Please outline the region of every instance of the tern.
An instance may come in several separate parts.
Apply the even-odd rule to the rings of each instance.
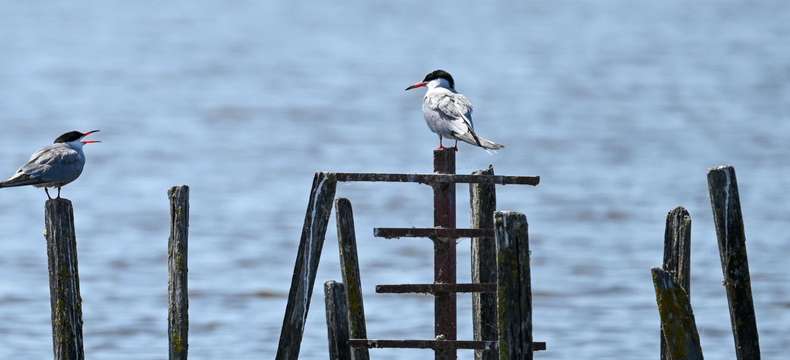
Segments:
[[[454,80],[450,74],[443,70],[436,70],[427,74],[423,80],[407,87],[406,91],[422,87],[427,87],[423,102],[423,110],[425,121],[430,129],[439,136],[439,149],[444,149],[442,138],[455,139],[454,149],[457,151],[458,140],[489,150],[497,150],[505,146],[479,136],[475,133],[472,118],[472,104],[465,96],[457,92],[454,87]]]
[[[0,188],[31,185],[39,188],[43,187],[48,198],[52,200],[47,188],[57,188],[59,199],[61,188],[77,179],[82,173],[86,159],[82,148],[86,144],[101,142],[96,140],[83,140],[88,136],[100,130],[93,130],[84,133],[77,131],[70,131],[56,138],[53,144],[42,148],[33,154],[28,162],[24,165],[10,178],[0,183]]]

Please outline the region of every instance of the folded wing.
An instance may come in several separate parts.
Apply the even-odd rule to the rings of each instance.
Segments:
[[[84,160],[83,155],[70,147],[59,144],[54,144],[41,149],[32,155],[29,161],[18,170],[15,175],[2,183],[3,187],[42,184],[53,183],[67,183],[73,181],[81,174],[84,164]]]
[[[472,118],[472,113],[473,109],[471,103],[464,95],[456,93],[447,93],[439,97],[435,103],[435,110],[438,115],[441,116],[441,120],[448,122],[448,127],[456,137],[462,140],[481,146],[479,138],[475,133]]]

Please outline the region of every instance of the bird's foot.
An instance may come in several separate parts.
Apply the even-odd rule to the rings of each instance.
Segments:
[[[57,197],[55,198],[60,199],[61,197],[61,189],[62,188],[58,187],[57,192]]]
[[[442,139],[443,140],[441,135],[438,136],[439,140],[439,144],[438,148],[435,149],[440,151],[445,149],[445,146],[444,148]]]

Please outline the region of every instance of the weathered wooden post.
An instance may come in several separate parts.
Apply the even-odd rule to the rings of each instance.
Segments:
[[[456,284],[456,238],[450,237],[434,237],[434,282],[442,284]],[[457,335],[457,305],[456,292],[444,292],[435,294],[435,335],[446,340],[457,340]],[[456,185],[452,182],[433,184],[434,198],[434,226],[451,229],[456,228]],[[438,174],[455,174],[455,149],[451,148],[434,150],[434,172]],[[436,349],[434,358],[438,360],[455,360],[457,356],[457,349]]]
[[[276,360],[297,360],[314,285],[315,279],[336,189],[336,178],[334,173],[316,173],[314,179],[304,222],[288,298],[276,356]]]
[[[496,271],[496,245],[494,237],[476,237],[471,240],[472,283],[495,283],[497,278]],[[473,310],[473,326],[474,340],[478,341],[487,340],[493,341],[497,339],[496,302],[496,293],[480,293],[476,292],[472,294]],[[470,184],[470,206],[472,211],[471,222],[472,228],[485,229],[494,229],[494,213],[496,209],[496,193],[494,184],[476,183],[478,184]],[[475,354],[475,360],[497,360],[498,354],[494,351],[476,349]],[[485,170],[474,171],[473,175],[494,175],[494,168],[490,166]]]
[[[168,192],[170,203],[170,234],[168,244],[168,293],[169,297],[168,308],[169,360],[186,360],[188,351],[188,332],[189,328],[188,309],[189,304],[188,297],[188,239],[189,217],[189,186],[182,185],[170,188]]]
[[[358,261],[353,213],[351,202],[345,198],[340,198],[335,201],[338,245],[343,283],[345,283],[345,298],[348,310],[349,336],[354,339],[367,339],[367,334]],[[359,347],[352,349],[354,360],[369,360],[369,353],[367,348]]]
[[[664,249],[663,269],[673,276],[674,280],[685,292],[690,300],[690,277],[691,241],[691,219],[687,210],[682,207],[677,207],[668,213],[666,221]],[[661,360],[672,360],[664,338],[664,334],[662,330],[660,339],[661,349]]]
[[[81,301],[79,281],[77,247],[74,226],[73,209],[70,201],[63,198],[47,200],[45,207],[45,235],[47,247],[49,282],[51,301],[51,315],[53,335],[53,344],[54,360],[84,360]]]
[[[530,268],[530,254],[528,238],[528,223],[525,215],[515,212],[495,212],[494,218],[496,242],[497,248],[497,307],[499,360],[525,359],[529,360],[533,359],[532,315],[532,302]]]
[[[673,274],[655,267],[652,271],[653,281],[656,293],[656,298],[661,321],[662,334],[666,340],[664,344],[667,358],[673,360],[702,360],[703,356],[699,336],[689,298],[685,291],[675,279]]]
[[[721,166],[708,170],[708,183],[724,279],[724,284],[727,296],[736,351],[736,359],[741,360],[760,360],[760,355],[758,333],[752,296],[745,235],[735,171],[732,166]]]
[[[327,281],[324,286],[325,292],[326,317],[329,343],[329,358],[333,360],[352,360],[349,342],[349,336],[348,309],[346,305],[346,292],[343,284],[333,281]]]

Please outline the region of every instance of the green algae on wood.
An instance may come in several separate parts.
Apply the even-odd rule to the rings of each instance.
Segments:
[[[664,250],[663,269],[673,275],[675,280],[687,294],[690,299],[690,291],[691,239],[691,218],[687,210],[682,207],[677,207],[668,213],[666,220]],[[664,337],[663,330],[660,335],[661,355],[661,360],[671,360]]]
[[[652,273],[653,281],[656,293],[656,299],[661,322],[661,327],[664,337],[667,351],[671,360],[703,360],[703,355],[695,320],[689,298],[684,289],[680,286],[671,273],[659,268],[653,268]]]
[[[496,283],[496,246],[493,236],[489,237],[477,237],[471,239],[471,270],[473,283]],[[497,340],[496,293],[472,293],[473,311],[473,332],[474,340]],[[471,228],[482,229],[494,229],[494,213],[496,209],[496,188],[494,184],[482,184],[470,184],[470,205],[472,213],[471,220]],[[493,360],[498,358],[498,354],[491,349],[475,349],[475,360]],[[473,175],[494,175],[494,168],[490,165],[488,169],[473,172]]]
[[[528,236],[528,223],[525,215],[517,212],[498,212],[494,216],[496,247],[497,277],[497,303],[498,347],[500,360],[520,359],[533,360],[532,309],[530,255]]]
[[[344,284],[333,281],[327,281],[324,286],[325,294],[326,318],[328,334],[329,348],[329,358],[335,360],[352,360],[351,349],[349,343],[349,336],[348,309],[346,305],[346,293]]]
[[[51,303],[54,359],[59,360],[84,360],[82,322],[82,300],[80,295],[77,248],[74,226],[74,220],[72,204],[69,200],[61,198],[47,200],[45,207],[45,235],[47,247],[48,267]]]
[[[348,313],[349,337],[355,339],[366,339],[367,335],[358,261],[353,212],[351,202],[345,198],[339,198],[335,202],[338,246],[343,283],[345,284],[345,294]],[[353,348],[352,350],[354,360],[369,360],[369,353],[367,348]]]

